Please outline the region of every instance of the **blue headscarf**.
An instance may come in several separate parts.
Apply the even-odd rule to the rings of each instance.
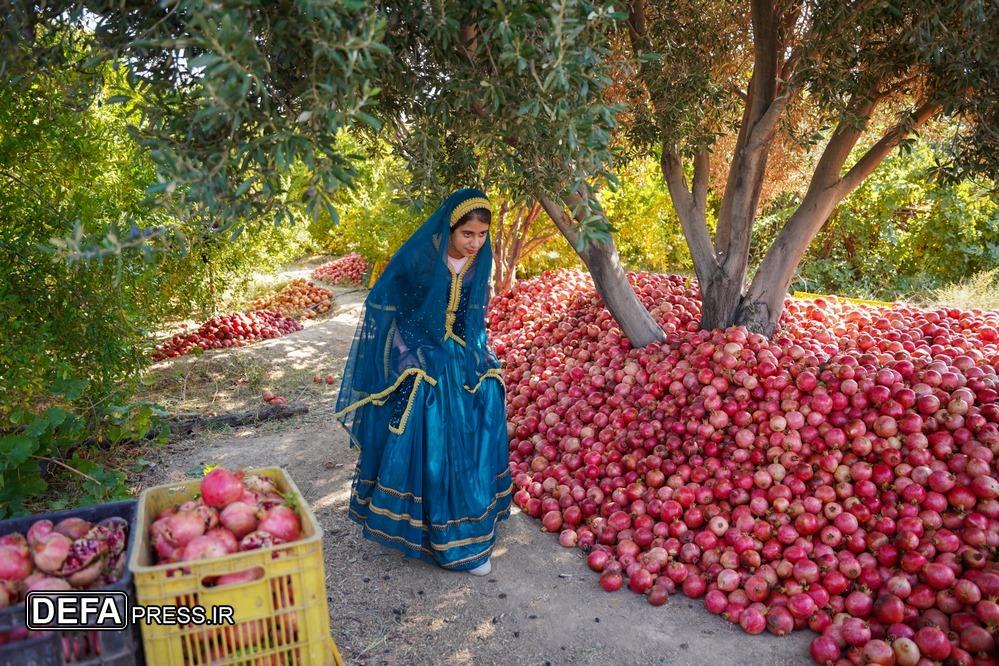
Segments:
[[[470,258],[457,276],[452,273],[446,261],[452,224],[469,211],[488,206],[486,195],[479,189],[465,188],[451,194],[394,254],[367,297],[343,374],[335,417],[354,435],[354,418],[366,404],[382,405],[393,400],[404,400],[424,382],[435,386],[444,358],[446,340],[452,340],[466,348],[465,384],[474,387],[486,371],[500,367],[496,357],[487,349],[485,319],[492,259],[490,239]],[[402,359],[397,344],[397,333],[410,352]],[[360,444],[354,436],[351,443]]]

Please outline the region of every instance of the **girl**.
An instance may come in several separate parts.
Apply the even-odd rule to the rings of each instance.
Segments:
[[[511,491],[504,385],[499,362],[487,346],[485,323],[492,255],[489,237],[490,205],[483,191],[469,188],[453,193],[394,255],[368,295],[342,380],[335,416],[361,450],[353,481],[349,516],[362,526],[365,537],[449,569],[484,575],[490,572],[496,521],[508,517]]]

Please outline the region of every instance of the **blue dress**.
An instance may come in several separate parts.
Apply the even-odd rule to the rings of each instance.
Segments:
[[[489,367],[471,383],[466,368],[475,366],[470,354],[481,357],[483,350],[472,350],[462,338],[469,305],[462,282],[471,259],[459,273],[451,272],[447,315],[448,327],[444,342],[436,352],[444,356],[432,366],[439,368],[437,378],[422,374],[409,375],[386,398],[369,402],[358,409],[354,443],[362,447],[352,485],[349,513],[367,538],[452,570],[466,570],[482,565],[490,556],[495,542],[497,521],[509,516],[512,486],[508,464],[508,444],[504,384],[498,361],[489,353]]]

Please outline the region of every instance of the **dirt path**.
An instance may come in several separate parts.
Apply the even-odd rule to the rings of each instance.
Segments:
[[[287,469],[309,501],[325,531],[326,574],[332,633],[346,662],[356,664],[566,664],[738,664],[808,664],[809,631],[778,639],[768,634],[752,637],[679,594],[657,609],[626,589],[610,595],[601,591],[580,550],[560,548],[554,536],[539,532],[539,523],[518,512],[499,527],[492,575],[482,579],[404,559],[396,552],[364,540],[346,514],[356,452],[348,449],[346,435],[332,418],[336,386],[312,385],[313,372],[338,373],[347,356],[364,292],[338,289],[336,314],[300,332],[246,348],[211,352],[198,359],[182,358],[153,372],[181,374],[197,362],[262,368],[256,380],[282,387],[289,398],[299,396],[310,405],[310,413],[284,422],[197,435],[143,455],[154,463],[143,475],[142,485],[173,482],[198,473],[207,462],[234,467],[281,466]],[[250,401],[260,393],[232,391],[236,397],[218,404],[226,406]]]

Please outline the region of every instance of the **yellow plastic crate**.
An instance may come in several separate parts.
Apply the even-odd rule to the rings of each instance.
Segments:
[[[262,664],[288,666],[340,666],[343,662],[330,634],[321,528],[297,487],[284,470],[276,467],[246,470],[273,479],[281,493],[296,498],[303,536],[298,542],[233,554],[217,559],[156,565],[148,530],[159,511],[195,498],[199,491],[199,480],[150,488],[141,493],[137,510],[136,542],[129,563],[134,578],[137,603],[147,605],[205,606],[209,619],[215,605],[233,606],[235,624],[214,626],[141,624],[146,663],[150,666],[246,666]],[[244,583],[214,587],[205,584],[216,576],[260,568],[262,577]]]

